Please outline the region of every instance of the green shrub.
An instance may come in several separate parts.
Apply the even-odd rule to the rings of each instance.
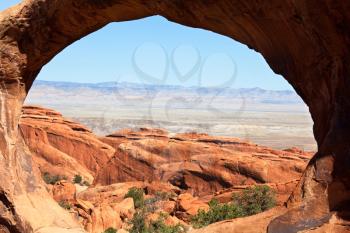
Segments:
[[[143,189],[138,188],[134,187],[129,189],[127,194],[123,197],[126,198],[131,198],[133,199],[135,208],[142,208],[144,205],[144,194]]]
[[[181,233],[185,232],[185,228],[180,224],[178,224],[174,226],[169,226],[164,223],[164,216],[160,215],[160,216],[156,221],[152,221],[150,222],[148,232],[153,233]]]
[[[144,210],[135,213],[132,220],[131,219],[132,228],[128,230],[131,233],[184,233],[185,229],[182,225],[178,224],[174,226],[167,226],[164,222],[165,215],[161,214],[157,220],[155,221],[151,221],[148,226],[145,221],[146,213]]]
[[[168,199],[176,197],[177,196],[173,193],[163,192],[159,191],[155,193],[155,197],[159,200],[168,200]]]
[[[143,211],[137,211],[133,216],[132,220],[129,222],[132,224],[132,228],[128,231],[131,233],[149,233],[146,223],[145,218],[145,212]]]
[[[200,228],[219,221],[252,215],[265,211],[275,206],[275,197],[273,192],[266,184],[261,186],[256,186],[245,189],[242,193],[233,195],[231,203],[220,204],[217,200],[213,200],[209,202],[209,211],[206,212],[200,209],[197,214],[191,220],[191,222],[195,228]]]
[[[276,204],[274,192],[271,190],[269,186],[265,185],[260,185],[262,186],[256,186],[245,189],[242,193],[237,195],[233,195],[233,202],[237,205],[241,207],[244,212],[245,217],[246,216],[253,215],[267,210],[275,206]]]
[[[144,200],[144,206],[142,207],[146,212],[151,213],[155,213],[158,208],[157,203],[159,200],[157,198],[153,197],[151,198],[147,198],[149,199]]]
[[[63,208],[67,210],[70,210],[72,208],[71,204],[66,201],[63,201],[63,200],[58,203],[62,208]]]
[[[75,175],[73,181],[73,183],[78,184],[80,184],[82,181],[82,176],[78,175]]]
[[[62,177],[58,175],[51,175],[50,173],[46,172],[42,175],[42,177],[43,179],[46,184],[50,184],[54,185],[57,182],[61,180],[63,180],[67,178],[63,176]]]
[[[191,220],[192,225],[196,228],[200,228],[216,222],[234,218],[241,217],[243,216],[243,212],[241,208],[233,203],[229,203],[221,204],[216,200],[214,199],[209,202],[209,211],[205,212],[204,210],[199,210],[197,214]]]
[[[111,227],[107,229],[102,233],[117,233],[117,230]]]

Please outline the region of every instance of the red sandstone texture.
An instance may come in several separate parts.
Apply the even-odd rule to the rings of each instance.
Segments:
[[[89,130],[84,126],[78,123],[70,121],[62,117],[62,115],[56,111],[32,106],[28,106],[23,108],[20,124],[20,129],[26,142],[29,147],[33,157],[34,161],[38,166],[42,173],[47,172],[56,175],[65,176],[71,180],[76,174],[80,174],[87,182],[92,183],[94,177],[101,167],[108,162],[115,152],[112,147],[102,142]]]
[[[83,125],[70,121],[54,110],[31,106],[25,106],[23,110],[20,122],[20,129],[32,154],[33,160],[42,174],[59,175],[68,179],[67,181],[62,180],[48,187],[54,199],[62,205],[71,207],[70,212],[87,231],[93,233],[99,233],[111,226],[117,229],[128,229],[128,223],[135,211],[133,200],[123,198],[130,188],[137,187],[144,190],[147,198],[154,198],[161,192],[171,194],[168,198],[158,201],[155,207],[158,211],[148,216],[148,220],[156,220],[160,212],[165,212],[170,215],[166,220],[167,224],[174,225],[178,223],[187,225],[191,217],[196,214],[199,209],[207,210],[209,201],[214,198],[224,203],[230,201],[233,193],[240,192],[251,185],[262,184],[268,184],[275,192],[279,206],[286,201],[297,184],[312,154],[294,148],[281,151],[261,146],[235,138],[215,137],[205,134],[187,133],[170,136],[165,130],[142,128],[138,130],[125,129],[105,137],[99,138]],[[83,179],[93,185],[89,187],[71,183],[75,175],[81,175]]]
[[[233,138],[215,137],[204,134],[188,133],[171,136],[163,130],[157,129],[142,129],[138,131],[124,130],[100,139],[115,148],[116,154],[98,173],[94,184],[107,185],[113,183],[134,180],[171,182],[170,183],[190,192],[195,195],[201,195],[212,194],[223,189],[239,185],[249,185],[263,183],[283,183],[297,181],[300,177],[312,153],[308,153],[297,150],[280,151]]]
[[[156,181],[167,182],[197,196],[202,196],[214,194],[219,191],[237,186],[243,186],[266,183],[270,183],[277,189],[278,184],[288,184],[279,189],[281,193],[288,187],[284,195],[288,195],[295,185],[312,154],[295,149],[282,151],[261,146],[234,138],[215,137],[204,134],[189,133],[170,136],[166,131],[159,129],[124,130],[99,139],[85,127],[77,123],[67,120],[58,113],[52,110],[29,106],[23,108],[23,112],[20,123],[21,130],[32,153],[34,160],[42,173],[48,172],[53,175],[67,176],[70,180],[76,175],[80,175],[87,181],[96,185],[109,185],[115,183],[134,181],[140,181],[151,182]]]

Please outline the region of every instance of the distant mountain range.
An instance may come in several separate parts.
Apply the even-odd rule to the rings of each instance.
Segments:
[[[214,96],[237,99],[238,98],[244,98],[254,102],[269,104],[303,104],[303,102],[299,96],[293,91],[289,90],[267,90],[260,88],[240,88],[236,89],[232,88],[198,87],[188,87],[172,85],[162,85],[144,84],[124,82],[112,82],[90,83],[61,82],[55,81],[47,81],[37,80],[33,85],[31,92],[46,92],[50,90],[52,96],[56,90],[58,94],[63,92],[72,93],[72,92],[77,93],[93,91],[95,93],[97,92],[106,95],[118,93],[137,95],[142,95],[142,96],[156,93],[166,95],[179,95],[183,96],[192,95],[198,95],[203,97],[210,96]]]

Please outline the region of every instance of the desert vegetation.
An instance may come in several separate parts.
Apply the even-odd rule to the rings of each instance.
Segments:
[[[144,200],[144,193],[143,189],[132,187],[125,196],[125,198],[131,198],[134,200],[134,204],[136,211],[133,216],[130,222],[131,227],[129,230],[130,233],[180,233],[185,232],[185,227],[180,224],[177,224],[173,226],[166,225],[164,221],[168,214],[166,213],[160,212],[158,218],[155,220],[146,221],[147,217],[150,213],[154,213],[157,209],[156,204],[158,201],[165,200],[172,196],[172,195],[166,192],[156,192],[155,196],[151,198]]]
[[[226,203],[219,203],[217,199],[212,199],[209,203],[209,209],[207,211],[200,209],[196,215],[191,218],[191,225],[195,228],[201,228],[210,224],[221,221],[231,219],[253,215],[268,210],[276,205],[275,194],[269,186],[265,185],[257,185],[252,187],[247,188],[242,192],[233,194],[230,202]],[[133,198],[136,210],[130,222],[131,228],[129,229],[130,233],[177,233],[186,232],[186,227],[180,224],[169,226],[164,222],[168,214],[160,212],[156,220],[147,221],[147,217],[149,214],[157,211],[156,205],[158,201],[169,199],[171,194],[164,192],[157,192],[155,196],[144,200],[144,193],[142,189],[133,187],[129,190],[125,197],[126,198]]]
[[[46,184],[50,184],[52,185],[61,180],[67,180],[67,177],[58,175],[53,175],[47,172],[46,172],[42,174],[42,177],[44,181]]]
[[[230,203],[226,203],[220,204],[216,199],[212,199],[209,203],[210,211],[199,210],[197,215],[192,218],[191,222],[195,228],[200,228],[216,222],[231,219],[253,215],[267,210],[275,206],[276,202],[273,191],[266,185],[256,186],[245,189],[242,193],[234,194]]]
[[[68,201],[62,200],[57,203],[63,208],[67,210],[69,210],[73,207],[72,206]]]
[[[135,208],[143,208],[144,206],[144,192],[143,190],[139,188],[134,187],[132,188],[131,188],[125,196],[124,198],[129,198],[129,197],[133,199]]]
[[[146,213],[142,210],[135,213],[133,219],[131,220],[132,228],[130,229],[130,233],[182,233],[186,232],[185,227],[179,224],[172,226],[166,225],[164,221],[165,215],[161,213],[157,220],[146,223]]]
[[[66,180],[67,182],[68,178],[65,176],[59,175],[55,175],[48,173],[50,172],[45,172],[42,174],[42,178],[46,184],[50,184],[53,185],[57,182],[62,180]],[[76,174],[71,182],[74,184],[79,184],[84,186],[88,186],[92,185],[87,181],[85,179],[84,181],[82,176],[78,174]]]
[[[117,233],[117,230],[111,227],[107,229],[102,233]]]
[[[75,175],[73,179],[73,183],[77,184],[81,184],[83,180],[81,175],[77,174],[78,175]]]
[[[277,205],[281,204],[290,194],[307,163],[310,154],[296,148],[276,150],[233,138],[217,137],[202,133],[180,133],[172,136],[167,130],[146,128],[121,130],[104,137],[98,137],[80,124],[66,119],[55,111],[34,107],[27,107],[21,126],[25,135],[33,135],[39,128],[51,137],[52,143],[38,144],[36,139],[27,138],[32,151],[39,151],[33,155],[37,161],[43,161],[40,167],[43,171],[42,177],[48,185],[47,189],[59,205],[78,220],[86,230],[92,233],[118,232],[163,233],[180,233],[221,221],[252,215],[266,210],[275,205],[272,190],[276,190]],[[253,172],[242,175],[233,174],[229,176],[232,166],[240,168],[248,168]],[[75,152],[67,151],[64,147],[71,144],[72,139],[80,143],[75,144]],[[68,164],[57,165],[63,154],[65,159],[69,156]],[[54,158],[54,162],[45,160],[44,153],[50,153],[50,157]],[[45,114],[50,121],[44,121],[35,116]],[[252,183],[267,183],[270,188],[261,185],[252,187]],[[208,161],[218,166],[212,169],[207,168]],[[266,176],[266,172],[270,174],[279,174],[279,176]],[[79,151],[84,152],[87,157],[80,156]],[[97,167],[102,167],[95,173],[91,172]],[[205,178],[209,176],[213,179],[209,183]],[[166,173],[165,177],[154,175]],[[165,153],[161,153],[165,148],[170,148]],[[261,166],[266,166],[265,170],[261,171]],[[135,159],[135,153],[141,154]],[[186,166],[180,165],[186,160]],[[85,147],[87,141],[90,147]],[[235,156],[239,151],[240,157]],[[81,168],[75,164],[82,164]],[[59,140],[60,144],[54,144]],[[50,150],[53,146],[56,150]],[[90,186],[91,181],[95,184]],[[196,173],[191,172],[195,169]]]

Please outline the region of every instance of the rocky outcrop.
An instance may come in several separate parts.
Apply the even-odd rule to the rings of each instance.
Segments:
[[[76,189],[75,185],[70,182],[64,181],[59,181],[54,184],[52,188],[52,193],[54,200],[58,202],[65,201],[67,202],[76,200],[75,199],[76,193]]]
[[[290,212],[270,224],[269,232],[274,233],[283,225],[286,231],[296,232],[297,227],[307,229],[321,225],[326,222],[331,211],[348,210],[350,198],[349,150],[350,126],[348,119],[350,115],[349,69],[350,53],[350,19],[349,14],[350,2],[341,0],[310,1],[300,0],[277,1],[233,0],[206,1],[202,0],[186,1],[130,1],[109,0],[105,1],[77,0],[24,0],[20,5],[0,13],[0,105],[0,169],[1,177],[7,177],[0,181],[1,193],[0,213],[1,228],[14,232],[46,232],[53,229],[67,231],[75,226],[71,219],[53,214],[49,220],[43,217],[56,208],[51,200],[48,205],[35,204],[32,200],[48,196],[40,181],[36,178],[30,155],[18,130],[18,125],[23,101],[35,78],[43,66],[67,46],[86,35],[103,27],[108,23],[142,18],[153,15],[161,15],[173,21],[189,26],[207,29],[234,38],[261,53],[275,72],[281,74],[295,89],[309,107],[314,123],[314,131],[319,150],[311,161],[289,203]],[[288,219],[293,220],[293,224],[288,224]],[[38,218],[44,220],[38,224]]]
[[[200,210],[207,211],[209,210],[209,205],[197,197],[193,197],[190,193],[187,193],[179,195],[177,203],[178,207],[178,210],[176,214],[182,219],[189,221],[190,221],[191,217],[195,216]]]
[[[81,223],[88,232],[93,233],[99,233],[110,227],[117,229],[123,229],[125,230],[130,228],[130,220],[132,219],[135,212],[135,206],[132,198],[125,198],[125,196],[131,188],[138,188],[145,191],[145,198],[149,199],[154,198],[155,194],[161,192],[175,195],[180,191],[175,187],[174,187],[169,184],[137,182],[128,182],[124,183],[119,183],[106,186],[92,187],[76,195],[76,200],[71,202],[75,213]],[[162,210],[162,212],[171,214],[172,212],[171,208],[163,202],[159,201],[153,208]]]
[[[217,191],[239,185],[249,185],[263,183],[286,183],[298,180],[312,154],[300,151],[281,151],[261,146],[234,138],[214,137],[204,134],[188,133],[169,136],[166,131],[158,129],[140,129],[139,131],[125,130],[120,131],[100,139],[116,149],[116,154],[98,173],[95,183],[105,185],[118,182],[133,181],[159,181],[168,182],[182,189],[201,196],[208,194],[213,194]],[[289,195],[293,188],[289,188],[285,195]],[[289,187],[295,187],[296,183]]]
[[[62,179],[52,185],[48,185],[54,199],[64,208],[73,208],[70,210],[87,232],[94,233],[99,233],[110,227],[118,229],[125,229],[129,227],[128,222],[132,217],[135,211],[133,203],[129,203],[124,197],[130,188],[134,187],[143,188],[149,199],[163,192],[176,195],[180,195],[174,199],[161,200],[153,207],[171,215],[164,221],[173,224],[189,222],[191,217],[197,213],[199,209],[207,210],[209,201],[214,198],[222,202],[230,202],[233,193],[237,193],[254,184],[264,183],[269,185],[275,190],[276,196],[280,205],[284,203],[294,188],[312,153],[307,153],[294,148],[281,151],[261,146],[234,138],[214,137],[205,134],[189,133],[170,136],[165,130],[142,128],[138,130],[125,129],[105,137],[98,138],[83,125],[66,119],[58,112],[40,107],[24,106],[19,126],[32,154],[33,161],[38,167],[42,174],[57,175]],[[95,187],[91,187],[84,191],[81,186],[72,184],[73,176],[77,174],[81,175],[85,181],[94,182]],[[146,217],[151,219],[159,217],[159,211]]]
[[[142,128],[138,130],[125,129],[105,137],[98,138],[84,126],[64,118],[60,113],[40,107],[26,106],[23,110],[20,122],[20,128],[32,153],[33,162],[37,164],[41,173],[59,175],[61,179],[47,186],[54,199],[74,216],[87,232],[99,233],[110,227],[117,229],[128,229],[130,220],[135,212],[133,200],[124,197],[131,187],[141,188],[146,194],[146,198],[156,200],[151,209],[158,210],[147,215],[148,221],[155,220],[164,212],[170,214],[164,221],[170,225],[180,223],[186,226],[199,209],[208,210],[208,202],[214,198],[224,203],[230,202],[233,194],[241,192],[252,185],[262,183],[267,184],[275,191],[279,206],[284,203],[296,185],[311,154],[294,148],[281,151],[261,146],[234,138],[215,137],[205,134],[189,133],[170,136],[165,130]],[[94,186],[87,188],[73,183],[72,177],[76,174],[82,175],[84,180],[89,182],[95,179]]]
[[[268,211],[255,215],[247,217],[236,219],[224,221],[212,224],[206,227],[199,229],[195,229],[188,232],[191,233],[223,233],[221,232],[230,233],[266,233],[268,230],[268,226],[271,220],[275,219],[275,216],[282,215],[288,210],[282,207],[278,207]],[[292,232],[301,233],[350,233],[350,225],[346,221],[344,222],[340,217],[333,213],[330,218],[323,226],[310,229],[306,230],[298,230]],[[287,233],[282,228],[280,232]]]
[[[234,138],[214,137],[205,134],[189,133],[170,136],[165,130],[142,128],[138,130],[125,129],[103,138],[98,138],[83,125],[66,119],[58,112],[40,107],[24,106],[20,123],[20,127],[35,162],[38,166],[41,173],[64,178],[72,181],[74,176],[78,174],[82,176],[84,181],[92,184],[93,179],[95,185],[109,185],[114,183],[134,181],[143,181],[152,182],[157,181],[168,182],[197,196],[214,195],[218,192],[232,188],[236,190],[241,190],[250,185],[264,183],[270,183],[278,194],[281,203],[286,201],[301,175],[312,153],[304,152],[295,148],[283,151],[261,146]]]
[[[64,118],[61,114],[53,110],[32,106],[23,107],[20,123],[20,129],[24,139],[30,150],[33,157],[33,161],[37,164],[42,174],[47,173],[54,175],[58,175],[72,180],[75,175],[81,175],[83,179],[91,184],[98,170],[108,162],[115,152],[111,146],[102,142],[88,129],[82,125]]]
[[[292,193],[299,181],[300,180],[295,180],[291,181],[282,183],[269,183],[263,184],[269,186],[274,192],[276,200],[276,204],[280,206],[283,206],[288,199],[291,193]],[[226,203],[230,201],[231,201],[233,193],[234,194],[239,193],[246,189],[247,188],[252,186],[250,185],[236,185],[232,187],[227,189],[223,189],[211,195],[202,196],[201,198],[202,200],[206,200],[208,202],[213,198],[219,201],[219,202]]]
[[[206,227],[189,231],[189,233],[224,233],[222,232],[229,233],[266,233],[269,222],[277,216],[282,214],[288,211],[282,207],[278,207],[262,213],[255,215],[243,218],[236,219],[224,221],[212,224]]]

